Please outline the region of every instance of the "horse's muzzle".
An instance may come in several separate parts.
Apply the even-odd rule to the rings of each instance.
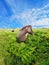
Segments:
[[[30,32],[31,35],[33,35],[33,32]]]

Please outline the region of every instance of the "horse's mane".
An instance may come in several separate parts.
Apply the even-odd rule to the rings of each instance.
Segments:
[[[23,30],[27,27],[31,27],[31,25],[26,25],[28,26],[25,26],[19,30]]]

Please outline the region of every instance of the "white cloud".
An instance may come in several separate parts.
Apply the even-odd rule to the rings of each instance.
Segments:
[[[49,18],[47,17],[47,14],[49,14],[49,9],[48,10],[46,8],[48,8],[49,7],[49,4],[45,5],[43,8],[40,8],[40,9],[32,9],[32,10],[27,11],[20,14],[20,17],[19,18],[21,18],[23,21],[25,20],[25,21],[27,21],[25,22],[26,24],[28,23],[28,24],[31,24],[34,27],[34,26],[44,26],[44,27],[46,26],[49,27]],[[39,18],[39,20],[36,19]],[[26,22],[27,22],[27,23]]]
[[[48,25],[49,27],[49,18],[46,18],[39,20],[33,23],[32,22],[33,26],[42,26],[46,25],[47,26]]]
[[[47,14],[49,14],[49,4],[45,5],[43,8],[39,8],[35,9],[35,8],[27,10],[23,12],[18,15],[15,14],[10,17],[9,20],[12,21],[16,19],[21,20],[17,23],[19,23],[20,21],[23,26],[26,25],[31,24],[33,27],[38,26],[46,27],[47,28],[48,27],[49,29],[49,17],[48,19]],[[16,20],[15,22],[17,22]],[[37,19],[38,19],[38,20],[37,21]]]

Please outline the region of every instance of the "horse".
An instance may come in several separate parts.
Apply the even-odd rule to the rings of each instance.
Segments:
[[[26,25],[28,26],[24,26],[21,30],[20,28],[17,39],[20,41],[26,41],[28,34],[28,33],[32,35],[33,35],[32,26],[30,25]]]

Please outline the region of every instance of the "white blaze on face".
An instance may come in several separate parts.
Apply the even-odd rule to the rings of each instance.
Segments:
[[[26,33],[26,38],[28,35],[28,33]]]

